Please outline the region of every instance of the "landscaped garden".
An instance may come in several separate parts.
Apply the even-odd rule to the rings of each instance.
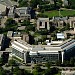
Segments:
[[[46,11],[43,13],[42,14],[49,16],[47,17],[59,16],[59,12],[60,14],[60,16],[75,16],[75,10],[68,10],[64,9],[66,10],[59,10],[61,11],[58,10]]]

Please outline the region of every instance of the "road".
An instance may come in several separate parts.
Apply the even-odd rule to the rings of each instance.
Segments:
[[[21,69],[23,69],[30,70],[32,73],[33,70],[32,66],[19,65],[18,67]],[[53,67],[49,67],[51,68],[55,67],[60,69],[63,70],[61,69],[68,70],[74,70],[75,68],[75,67],[63,67],[55,66],[51,66]],[[11,70],[11,66],[7,67],[5,65],[1,66],[6,70]],[[43,68],[44,70],[48,68],[46,67],[40,66],[42,70]]]
[[[25,66],[22,65],[18,66],[21,70],[22,69],[33,71],[32,70],[31,66]],[[5,65],[1,66],[3,67],[3,69],[7,70],[11,70],[11,66],[7,67]],[[17,66],[16,65],[16,67],[17,67]]]

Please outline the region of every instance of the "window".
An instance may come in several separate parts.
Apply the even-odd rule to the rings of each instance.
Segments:
[[[42,26],[42,22],[40,22],[40,26]]]
[[[45,22],[45,27],[47,30],[47,22]]]

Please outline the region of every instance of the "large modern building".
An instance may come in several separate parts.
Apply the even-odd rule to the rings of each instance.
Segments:
[[[22,40],[16,40],[11,43],[12,45],[12,54],[11,52],[12,56],[15,56],[20,59],[26,63],[30,62],[33,63],[40,63],[41,62],[42,63],[48,61],[55,61],[60,59],[60,61],[61,59],[63,64],[64,58],[65,60],[67,56],[70,56],[68,54],[72,53],[73,49],[71,48],[74,48],[75,44],[75,40],[71,39],[68,40],[63,42],[64,43],[58,44],[53,44],[53,43],[50,45],[31,45],[26,42],[25,42]],[[71,55],[74,55],[74,51],[73,54]]]

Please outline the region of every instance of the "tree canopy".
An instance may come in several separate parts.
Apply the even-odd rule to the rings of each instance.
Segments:
[[[12,31],[16,30],[18,25],[16,21],[11,18],[8,18],[5,23],[5,28],[8,30],[14,30]]]

